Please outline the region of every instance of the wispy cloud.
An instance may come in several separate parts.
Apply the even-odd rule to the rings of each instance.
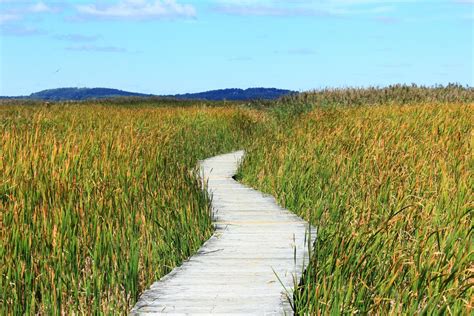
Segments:
[[[193,5],[179,3],[175,0],[122,0],[114,4],[88,4],[76,6],[77,14],[76,19],[80,20],[95,19],[107,19],[130,20],[150,20],[170,18],[191,18],[196,16],[196,11]]]
[[[126,48],[113,46],[106,46],[86,45],[78,45],[74,46],[70,46],[65,48],[65,49],[70,51],[87,52],[95,52],[114,53],[125,53],[129,51]]]
[[[35,27],[24,25],[30,16],[35,16],[57,12],[57,8],[46,5],[43,1],[32,2],[34,1],[28,1],[24,2],[0,0],[2,4],[0,8],[0,34],[4,36],[27,37],[43,35],[47,35],[47,32],[37,27]]]
[[[49,5],[42,1],[33,2],[25,1],[27,2],[7,1],[2,1],[6,3],[5,5],[1,7],[1,15],[15,15],[20,17],[24,17],[30,14],[56,13],[61,11],[62,7],[58,5],[58,6]]]
[[[93,35],[73,34],[60,34],[58,35],[54,35],[53,38],[60,40],[72,42],[92,42],[96,41],[101,37],[98,35]]]
[[[24,26],[15,24],[8,24],[6,25],[1,25],[0,28],[0,34],[4,36],[10,36],[23,37],[34,36],[43,35],[47,34],[47,32],[43,30],[37,28]]]
[[[47,14],[59,12],[61,8],[47,5],[44,2],[40,1],[35,2],[29,1],[24,2],[0,0],[2,4],[0,8],[0,25],[2,34],[13,36],[32,36],[46,33],[36,28],[21,25],[31,16],[37,16],[43,14]]]
[[[316,10],[307,8],[293,8],[276,6],[266,5],[259,5],[237,4],[220,4],[215,6],[214,6],[213,10],[220,13],[232,15],[251,16],[315,16],[328,15],[329,12],[320,10]]]
[[[17,21],[21,19],[21,16],[15,14],[9,13],[0,13],[0,25],[8,23],[15,21]]]
[[[47,5],[43,2],[40,1],[27,7],[25,11],[27,12],[25,13],[54,13],[59,11],[59,8],[52,7]]]
[[[373,0],[323,0],[319,1],[303,0],[294,1],[286,0],[215,0],[213,10],[217,12],[231,15],[252,16],[337,16],[345,16],[363,14],[377,14],[388,12],[394,10],[394,3],[413,1],[413,0],[386,1],[382,0],[377,1]]]
[[[309,48],[301,48],[297,49],[291,49],[287,51],[288,54],[293,55],[305,55],[307,56],[312,55],[316,55],[317,53],[317,51]]]

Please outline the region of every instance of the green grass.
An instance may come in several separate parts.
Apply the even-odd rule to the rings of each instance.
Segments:
[[[33,101],[0,101],[0,314],[106,314],[127,313],[144,289],[193,254],[212,233],[209,199],[196,178],[195,169],[198,160],[244,147],[248,153],[239,175],[245,183],[276,196],[280,203],[318,227],[318,235],[310,264],[295,295],[297,312],[303,314],[468,314],[472,312],[473,258],[473,132],[472,125],[474,94],[472,89],[455,86],[430,88],[394,86],[382,89],[327,90],[287,97],[275,102],[256,101],[245,104],[222,102],[211,103],[137,98],[49,104]]]
[[[306,115],[295,116],[287,115],[286,122],[277,110],[277,119],[267,131],[267,136],[257,139],[249,149],[240,174],[246,184],[276,196],[281,204],[305,218],[319,229],[310,265],[295,296],[296,309],[299,314],[419,314],[467,314],[472,310],[474,245],[473,241],[472,120],[474,109],[472,104],[414,104],[407,106],[318,107]]]
[[[76,106],[64,107],[54,105],[50,107],[4,107],[0,109],[0,205],[1,218],[0,249],[0,314],[126,313],[144,289],[193,253],[210,235],[212,231],[209,213],[209,200],[192,171],[199,159],[241,148],[252,133],[251,112],[233,109],[183,108],[132,108],[92,106]]]

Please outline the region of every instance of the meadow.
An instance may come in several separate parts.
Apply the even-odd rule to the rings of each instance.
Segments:
[[[239,178],[246,184],[275,196],[280,204],[312,223],[319,230],[310,264],[294,295],[295,310],[300,314],[433,314],[466,315],[472,312],[474,247],[473,232],[473,159],[472,152],[474,104],[429,102],[423,103],[416,102],[404,105],[359,106],[355,107],[331,106],[316,108],[305,114],[295,111],[295,107],[277,109],[277,119],[265,138],[260,138],[248,148],[248,155],[240,171]]]
[[[379,314],[468,314],[472,309],[473,242],[472,119],[474,112],[474,90],[457,86],[428,88],[396,86],[384,89],[347,89],[310,92],[270,102],[257,101],[248,103],[153,100],[147,102],[135,99],[58,104],[6,101],[0,107],[0,314],[69,314],[126,313],[144,289],[192,254],[212,233],[210,201],[197,178],[196,165],[199,159],[238,149],[246,149],[247,155],[238,176],[246,184],[275,196],[282,205],[311,222],[319,230],[310,265],[295,292],[295,310],[300,314],[374,313]]]
[[[250,110],[219,108],[172,108],[148,107],[136,108],[93,105],[3,106],[0,110],[0,206],[1,213],[0,254],[0,314],[67,314],[126,313],[144,289],[192,254],[212,233],[208,195],[203,192],[194,172],[198,159],[241,148],[250,136],[251,130],[241,128],[253,115]]]

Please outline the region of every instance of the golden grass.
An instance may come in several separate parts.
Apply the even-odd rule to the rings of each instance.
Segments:
[[[107,106],[54,106],[48,107],[3,106],[0,110],[0,241],[0,314],[65,314],[126,313],[136,300],[141,291],[193,253],[210,235],[212,230],[209,213],[209,199],[192,173],[198,159],[240,148],[252,131],[239,126],[256,116],[249,111],[218,108],[158,108],[146,107],[137,109]]]
[[[258,139],[250,148],[241,173],[245,183],[276,196],[282,204],[305,218],[318,227],[318,236],[310,266],[295,297],[297,312],[307,314],[347,313],[402,314],[468,314],[472,309],[472,285],[474,250],[473,241],[472,118],[474,114],[473,104],[419,104],[417,105],[344,108],[340,107],[318,108],[307,115],[281,122],[267,131],[267,137]]]
[[[245,183],[276,196],[281,203],[318,227],[318,236],[310,266],[295,294],[296,312],[304,314],[370,313],[375,314],[467,314],[472,313],[474,244],[473,239],[473,116],[472,90],[455,87],[430,91],[416,88],[395,87],[387,90],[368,91],[353,89],[295,96],[259,107],[261,111],[238,108],[234,103],[231,108],[196,106],[187,103],[177,108],[159,107],[174,104],[138,101],[133,106],[111,102],[43,106],[29,105],[0,105],[0,289],[0,314],[66,314],[127,313],[143,289],[191,255],[211,234],[209,198],[203,191],[193,171],[197,160],[236,149],[246,148],[248,152],[240,173]],[[369,99],[368,104],[387,103],[391,105],[350,107],[334,106],[359,104]],[[445,99],[450,102],[416,102],[420,98]]]

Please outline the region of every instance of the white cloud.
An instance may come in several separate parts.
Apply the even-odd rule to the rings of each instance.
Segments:
[[[0,0],[2,4],[0,8],[0,33],[5,36],[19,36],[23,37],[28,36],[35,36],[48,34],[47,32],[39,28],[25,25],[25,22],[33,20],[28,17],[59,12],[59,8],[48,6],[42,1],[22,1]]]
[[[214,0],[214,10],[221,13],[236,15],[276,16],[345,16],[384,13],[394,11],[396,4],[413,2],[416,0],[319,0],[317,1],[311,0],[221,0]]]
[[[96,4],[78,5],[76,8],[80,16],[84,18],[111,19],[147,20],[164,18],[189,17],[196,17],[196,10],[192,5],[179,3],[175,0],[156,0],[152,1],[146,0],[122,0],[117,3],[112,5],[102,5]]]
[[[0,25],[19,20],[21,17],[15,14],[5,13],[1,13],[0,16]]]
[[[22,20],[28,16],[33,14],[37,14],[52,13],[59,12],[59,8],[52,7],[47,5],[41,1],[33,3],[28,2],[26,3],[15,3],[9,0],[0,0],[1,3],[10,3],[15,4],[12,6],[7,4],[4,8],[3,5],[0,12],[0,24],[4,24],[17,21]]]
[[[33,13],[51,13],[57,11],[51,7],[50,7],[43,2],[41,1],[34,4],[27,8],[27,11]]]

